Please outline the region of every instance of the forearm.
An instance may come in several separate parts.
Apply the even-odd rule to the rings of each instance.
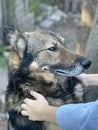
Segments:
[[[79,129],[84,130],[97,130],[98,128],[98,100],[95,102],[84,103],[76,104],[70,104],[59,107],[57,111],[56,117],[57,123],[62,130],[81,130]]]

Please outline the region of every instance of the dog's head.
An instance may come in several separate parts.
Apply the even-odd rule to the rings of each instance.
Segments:
[[[63,37],[57,34],[57,35],[50,31],[40,30],[36,30],[30,33],[27,33],[22,31],[18,29],[10,29],[8,28],[6,32],[7,32],[8,38],[11,45],[12,45],[12,49],[10,57],[10,68],[14,70],[15,71],[21,68],[21,70],[25,72],[26,71],[31,70],[33,71],[38,70],[45,71],[49,71],[52,73],[59,75],[74,76],[79,74],[88,69],[91,63],[91,61],[90,61],[86,58],[78,55],[69,50],[66,46],[67,42]]]

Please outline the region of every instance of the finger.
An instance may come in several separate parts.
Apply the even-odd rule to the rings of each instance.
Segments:
[[[22,109],[27,109],[27,105],[25,104],[23,104],[21,105]]]
[[[38,92],[32,91],[31,90],[30,94],[37,99],[43,99],[44,97],[40,94]]]
[[[28,119],[33,121],[37,121],[38,120],[34,117],[28,117]]]
[[[27,111],[23,110],[21,112],[22,115],[27,116],[28,116],[28,115]]]
[[[32,104],[30,103],[34,100],[27,98],[25,100],[24,98],[24,103],[27,104]]]
[[[31,117],[28,117],[29,120],[33,120],[34,121]]]
[[[89,85],[87,83],[81,82],[84,87],[88,87]]]

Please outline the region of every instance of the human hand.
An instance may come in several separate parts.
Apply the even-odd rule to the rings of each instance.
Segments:
[[[91,79],[90,81],[90,76],[88,74],[82,73],[82,74],[75,76],[79,81],[80,79],[80,82],[84,85],[82,86],[88,87],[90,85]]]
[[[28,116],[29,120],[31,120],[36,121],[36,120],[40,121],[44,120],[44,113],[49,105],[48,104],[47,100],[44,98],[45,97],[40,94],[36,92],[32,91],[29,93],[34,97],[35,97],[36,100],[34,100],[27,98],[25,99],[23,104],[21,106],[23,110],[21,112],[22,115],[27,116]]]
[[[98,74],[87,74],[83,73],[77,76],[74,76],[78,79],[79,79],[84,86],[87,87],[94,85],[94,86],[98,86]]]

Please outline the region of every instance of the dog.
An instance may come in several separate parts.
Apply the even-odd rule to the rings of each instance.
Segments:
[[[32,98],[30,95],[30,91],[33,90],[40,93],[45,96],[48,101],[50,105],[57,106],[70,103],[75,103],[79,102],[79,101],[76,94],[75,93],[75,86],[78,81],[72,76],[78,75],[85,71],[85,70],[89,68],[91,61],[84,57],[78,55],[73,52],[67,48],[67,40],[63,38],[60,34],[56,34],[50,31],[46,30],[38,29],[31,32],[25,32],[19,29],[10,28],[6,28],[6,34],[9,42],[11,46],[11,50],[8,63],[9,69],[9,79],[7,88],[6,93],[6,100],[5,98],[6,106],[6,111],[8,112],[9,116],[9,123],[12,127],[9,126],[9,130],[12,128],[15,130],[59,130],[59,127],[51,123],[38,121],[31,121],[26,117],[21,115],[21,109],[22,111],[21,104],[22,104],[24,99],[28,97],[28,98]]]

